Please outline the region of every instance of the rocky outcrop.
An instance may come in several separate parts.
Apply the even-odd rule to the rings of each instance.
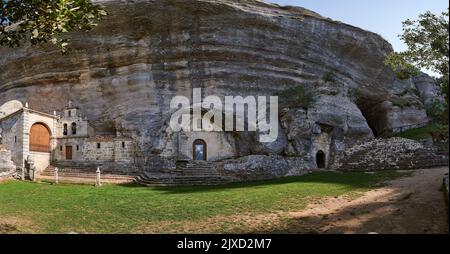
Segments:
[[[229,160],[222,163],[220,172],[224,175],[233,177],[242,181],[249,180],[261,180],[286,177],[289,176],[297,176],[305,174],[309,172],[309,170],[315,167],[315,165],[311,163],[305,162],[305,160],[297,158],[287,158],[279,156],[252,155],[233,160]]]
[[[109,14],[91,33],[71,33],[71,48],[65,56],[52,46],[26,47],[16,49],[0,48],[0,105],[10,100],[29,102],[30,108],[49,113],[63,108],[66,102],[70,100],[80,107],[98,131],[118,130],[129,133],[137,140],[145,154],[170,158],[177,158],[177,136],[167,132],[171,111],[169,107],[170,100],[176,95],[191,96],[192,88],[202,88],[204,95],[276,95],[292,88],[300,87],[311,95],[311,103],[306,105],[300,96],[292,105],[284,105],[280,121],[280,135],[276,143],[269,145],[260,144],[251,132],[236,134],[236,156],[288,156],[301,157],[305,162],[315,165],[315,152],[325,149],[330,160],[356,143],[384,134],[393,128],[427,122],[423,103],[435,95],[430,92],[416,93],[415,83],[422,87],[420,80],[399,80],[383,63],[385,56],[393,51],[391,45],[378,35],[346,24],[328,19],[306,9],[294,7],[283,7],[254,0],[149,0],[127,1],[98,1],[105,6]],[[280,175],[286,171],[282,166]],[[288,99],[280,96],[280,101]]]
[[[436,81],[433,78],[426,74],[422,73],[422,74],[418,76],[413,78],[412,81],[414,84],[414,86],[417,90],[417,92],[422,100],[422,101],[426,107],[429,107],[434,105],[432,104],[436,102],[440,102],[443,103],[445,100],[440,88],[436,85]]]
[[[357,145],[345,151],[345,152],[334,166],[336,168],[341,170],[358,171],[386,170],[393,169],[410,169],[427,168],[448,165],[448,157],[444,156],[438,155],[431,149],[424,146],[419,142],[407,139],[399,138],[392,138],[390,139],[377,139],[372,141]]]

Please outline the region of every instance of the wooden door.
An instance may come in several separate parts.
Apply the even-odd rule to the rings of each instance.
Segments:
[[[51,148],[50,147],[50,132],[46,126],[40,123],[39,123],[32,125],[30,132],[30,148],[29,146],[30,151],[35,152],[42,152],[49,153]]]
[[[72,146],[66,146],[66,160],[72,160]]]

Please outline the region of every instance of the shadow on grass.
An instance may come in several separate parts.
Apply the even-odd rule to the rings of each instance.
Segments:
[[[429,187],[434,190],[433,197],[427,197],[427,202],[422,202],[424,200],[411,198],[419,194],[416,193],[402,193],[402,188],[393,188],[393,193],[401,193],[397,198],[393,198],[377,200],[361,204],[349,205],[343,204],[342,208],[335,212],[320,214],[313,214],[306,216],[295,216],[284,219],[266,228],[258,229],[242,232],[246,234],[341,234],[346,233],[367,234],[373,232],[380,234],[449,234],[448,221],[448,208],[445,204],[445,197],[433,186]]]
[[[356,172],[317,172],[302,176],[288,177],[270,180],[266,180],[242,182],[231,183],[223,185],[205,186],[160,186],[148,187],[137,184],[121,184],[120,186],[135,188],[151,188],[169,194],[180,194],[204,192],[211,192],[244,188],[264,188],[278,185],[297,184],[309,184],[313,183],[318,184],[334,184],[345,185],[354,188],[366,188],[378,186],[383,182],[400,177],[412,175],[412,171],[407,172],[387,171],[383,171],[381,172],[372,173]]]

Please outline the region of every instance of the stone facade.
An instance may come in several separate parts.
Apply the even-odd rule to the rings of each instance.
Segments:
[[[77,107],[73,107],[71,101],[63,111],[62,117],[56,114],[48,114],[30,109],[27,103],[24,107],[19,107],[0,118],[0,127],[2,131],[2,141],[5,148],[11,155],[12,161],[20,168],[27,168],[27,158],[32,159],[37,171],[40,172],[47,168],[51,163],[65,162],[69,164],[86,163],[92,162],[92,165],[100,165],[107,162],[110,167],[114,161],[120,163],[121,167],[131,167],[132,157],[132,139],[122,136],[117,138],[116,133],[112,135],[96,135],[94,130],[87,119],[82,117],[81,112]],[[48,129],[49,143],[49,147],[48,152],[30,150],[30,133],[31,127],[36,124],[44,125]]]

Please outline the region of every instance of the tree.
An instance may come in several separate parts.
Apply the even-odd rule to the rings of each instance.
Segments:
[[[102,16],[106,15],[105,11],[100,5],[95,5],[88,0],[0,0],[0,45],[14,47],[18,47],[28,42],[33,45],[50,42],[61,48],[64,53],[69,43],[68,37],[63,34],[75,31],[87,31],[95,27]]]
[[[407,51],[391,54],[386,60],[386,64],[394,69],[400,78],[408,78],[416,75],[420,73],[420,69],[426,69],[435,72],[441,76],[438,81],[446,98],[447,107],[448,109],[449,89],[449,12],[448,10],[439,16],[429,12],[420,15],[418,20],[407,20],[403,22],[403,34],[398,36],[404,41],[408,47]]]

